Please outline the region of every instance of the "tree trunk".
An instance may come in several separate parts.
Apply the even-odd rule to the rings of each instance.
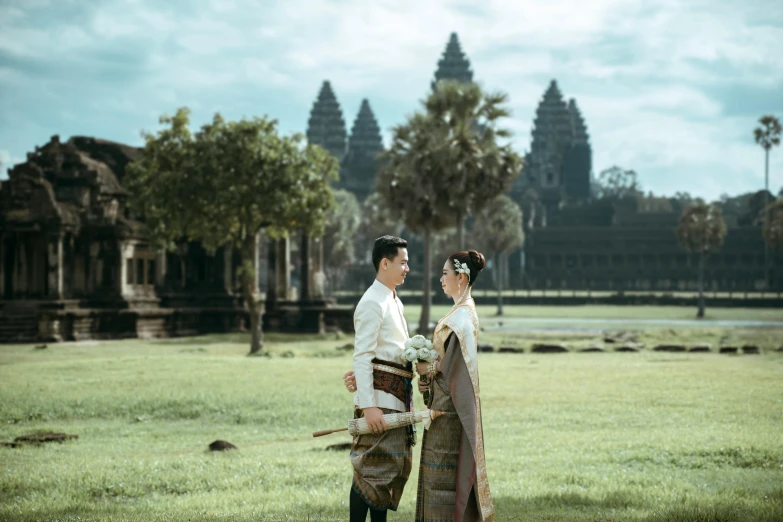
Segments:
[[[496,277],[497,299],[497,310],[496,315],[501,316],[503,315],[503,304],[502,300],[503,284],[503,280],[502,255],[499,251],[496,254]]]
[[[764,222],[765,224],[769,216],[768,209],[767,209],[769,202],[769,178],[768,174],[769,156],[769,149],[765,149],[765,181],[764,204]],[[764,243],[764,271],[765,287],[769,288],[769,245],[766,240]]]
[[[249,355],[259,355],[262,351],[263,347],[262,314],[262,307],[257,297],[256,267],[255,258],[257,254],[256,236],[251,236],[243,242],[240,255],[240,278],[244,302],[249,312],[250,320],[251,343]]]
[[[462,211],[458,209],[457,214],[457,243],[458,251],[463,251],[465,247],[464,246],[464,216]]]
[[[697,318],[703,318],[705,314],[704,289],[704,276],[705,256],[704,252],[700,254],[699,263],[698,288],[699,295],[698,300],[698,307]]]
[[[429,332],[429,328],[431,305],[431,233],[429,229],[425,229],[424,234],[424,259],[423,276],[424,280],[422,309],[419,324],[418,333],[422,335],[427,336]]]

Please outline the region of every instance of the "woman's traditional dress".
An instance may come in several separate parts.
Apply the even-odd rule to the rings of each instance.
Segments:
[[[428,408],[445,412],[423,434],[415,521],[420,522],[471,522],[476,521],[485,522],[494,521],[494,507],[487,478],[484,448],[477,360],[477,351],[479,324],[475,308],[471,301],[456,308],[439,322],[434,332],[433,347],[438,351],[441,362],[441,371],[430,385]]]

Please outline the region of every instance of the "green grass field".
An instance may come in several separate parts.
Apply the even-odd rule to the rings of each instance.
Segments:
[[[78,440],[38,447],[0,448],[0,520],[346,520],[351,471],[346,451],[325,450],[328,445],[350,441],[343,433],[313,440],[312,431],[345,425],[351,414],[351,396],[342,388],[341,375],[352,366],[350,353],[336,349],[351,337],[268,335],[266,357],[246,358],[247,336],[229,335],[182,339],[50,345],[41,351],[28,346],[0,346],[0,441],[42,429],[78,434]],[[783,521],[783,355],[768,351],[760,356],[642,353],[561,354],[480,354],[480,365],[489,476],[499,521],[722,521]],[[418,458],[400,509],[389,520],[413,520]],[[211,453],[206,446],[218,438],[237,444],[239,451]]]

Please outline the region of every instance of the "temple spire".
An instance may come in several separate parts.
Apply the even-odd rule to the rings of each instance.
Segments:
[[[341,178],[338,186],[354,193],[360,201],[364,200],[373,190],[379,164],[377,157],[383,150],[383,144],[380,129],[369,103],[367,99],[363,99],[358,113],[352,128],[348,146],[348,151],[341,165]]]
[[[589,135],[583,118],[574,98],[570,98],[568,106],[568,110],[571,117],[573,140],[574,144],[581,143],[589,144]]]
[[[532,133],[531,154],[533,177],[544,187],[555,187],[561,184],[559,173],[562,160],[562,155],[572,142],[573,136],[571,115],[555,80],[552,79],[536,111]]]
[[[309,143],[322,146],[340,161],[346,153],[346,128],[340,107],[329,81],[323,83],[317,99],[313,105],[308,122],[307,137]]]
[[[470,67],[470,62],[462,50],[456,33],[452,32],[443,55],[439,61],[434,80],[432,83],[433,90],[438,81],[446,79],[455,80],[463,82],[473,82],[473,73]]]

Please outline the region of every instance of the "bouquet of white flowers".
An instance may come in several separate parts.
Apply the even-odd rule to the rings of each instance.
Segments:
[[[421,335],[417,335],[405,341],[405,347],[402,351],[401,358],[405,363],[412,362],[430,362],[436,359],[438,355],[436,351],[432,347],[432,343]]]

